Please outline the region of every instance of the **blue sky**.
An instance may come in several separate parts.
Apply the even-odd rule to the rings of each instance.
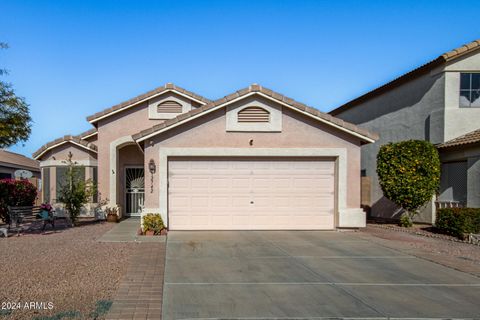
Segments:
[[[326,112],[436,57],[444,52],[480,37],[478,25],[477,1],[234,1],[40,1],[1,0],[0,41],[9,43],[10,49],[0,51],[0,65],[11,72],[4,80],[12,83],[18,94],[26,98],[34,121],[31,138],[25,144],[12,147],[12,151],[29,155],[45,143],[66,134],[77,134],[90,128],[85,117],[168,82],[176,84],[211,99],[219,98],[252,83],[258,83]]]

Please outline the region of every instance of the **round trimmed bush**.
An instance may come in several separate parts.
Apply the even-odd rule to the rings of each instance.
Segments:
[[[377,173],[379,178],[379,182],[385,197],[405,210],[410,221],[417,209],[427,203],[438,190],[440,181],[440,161],[438,153],[434,145],[429,142],[421,140],[410,140],[401,142],[385,144],[381,147],[377,156]]]

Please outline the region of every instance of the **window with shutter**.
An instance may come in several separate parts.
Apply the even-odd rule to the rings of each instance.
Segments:
[[[157,112],[160,113],[182,113],[182,105],[175,101],[169,100],[158,104],[157,107]]]
[[[266,123],[270,122],[270,112],[260,107],[255,106],[251,106],[243,109],[238,112],[238,122],[243,123]]]

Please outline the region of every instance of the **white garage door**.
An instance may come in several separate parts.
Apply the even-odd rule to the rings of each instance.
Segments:
[[[169,229],[176,230],[273,230],[289,229],[293,230],[334,229],[334,162],[317,160],[225,159],[213,159],[195,160],[169,160]]]

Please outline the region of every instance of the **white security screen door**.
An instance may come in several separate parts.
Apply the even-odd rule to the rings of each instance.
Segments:
[[[126,167],[125,170],[125,183],[126,191],[125,212],[127,216],[140,216],[144,205],[144,188],[145,184],[144,179],[144,167]]]

